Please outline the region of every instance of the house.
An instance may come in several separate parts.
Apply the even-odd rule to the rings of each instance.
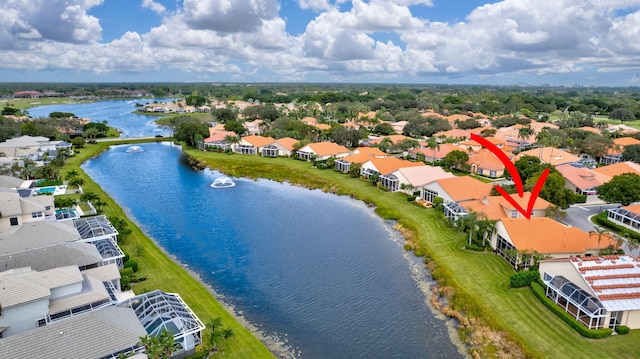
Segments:
[[[640,144],[640,140],[636,139],[632,137],[621,137],[613,140],[614,144],[614,147],[609,149],[606,155],[602,156],[599,160],[600,163],[605,165],[614,164],[620,162],[623,152],[625,147],[631,145],[636,145]]]
[[[491,247],[517,269],[525,268],[534,264],[534,256],[537,255],[554,258],[563,258],[573,256],[587,256],[598,255],[598,250],[613,246],[617,246],[611,237],[602,238],[598,244],[598,236],[594,236],[575,227],[567,226],[550,218],[542,217],[540,218],[502,218],[496,224],[496,231],[491,240]]]
[[[378,158],[387,157],[387,154],[383,152],[377,148],[373,147],[358,147],[352,151],[353,154],[342,158],[335,161],[335,169],[340,172],[344,173],[348,173],[351,169],[351,164],[355,163],[362,164],[366,162],[372,158]]]
[[[250,135],[258,135],[262,133],[262,129],[263,121],[258,119],[256,119],[256,120],[248,122],[243,122],[242,125],[246,130],[246,133]]]
[[[299,142],[298,140],[290,137],[284,137],[286,138],[281,138],[267,145],[262,147],[261,152],[262,156],[267,157],[281,157],[279,156],[290,157],[295,152],[294,145]]]
[[[345,147],[332,142],[319,142],[317,143],[311,143],[301,148],[297,152],[298,158],[308,161],[317,160],[325,160],[331,157],[340,158],[347,157],[351,152]]]
[[[559,149],[552,147],[540,147],[521,152],[515,157],[514,162],[524,156],[529,156],[538,157],[543,163],[547,163],[551,164],[555,166],[566,163],[578,162],[582,159],[580,157]]]
[[[209,128],[210,136],[203,141],[204,148],[215,148],[224,151],[228,149],[232,149],[232,145],[229,140],[231,138],[236,138],[237,136],[235,132],[231,131],[220,130],[215,128]]]
[[[395,134],[397,135],[391,135],[379,138],[376,138],[368,141],[369,145],[379,145],[379,144],[387,139],[393,144],[399,144],[404,141],[407,140],[414,140],[410,137],[409,137],[399,134]]]
[[[362,164],[360,172],[365,178],[369,178],[372,176],[380,176],[381,183],[383,181],[383,177],[400,168],[406,167],[425,166],[425,164],[421,162],[415,162],[404,160],[394,157],[370,157],[367,161]],[[387,180],[393,182],[394,178],[387,178]],[[382,185],[389,188],[385,183],[384,181]]]
[[[395,122],[388,122],[391,126],[396,134],[402,134],[404,130],[404,129],[408,123],[407,121],[397,121]]]
[[[607,328],[614,328],[621,325],[627,326],[631,329],[640,329],[640,262],[637,258],[627,255],[612,255],[608,256],[579,257],[543,260],[539,262],[539,270],[541,278],[546,285],[546,295],[559,306],[581,323],[590,329]]]
[[[447,154],[453,151],[462,151],[468,154],[472,153],[468,148],[460,147],[456,145],[448,143],[442,143],[444,144],[439,144],[439,146],[435,148],[427,148],[427,147],[416,149],[411,149],[407,152],[413,157],[411,158],[417,159],[420,155],[424,156],[424,162],[433,162],[442,161]]]
[[[100,310],[83,313],[62,321],[54,322],[42,327],[5,338],[0,340],[0,358],[33,358],[66,359],[71,357],[80,358],[117,358],[120,353],[128,358],[130,354],[144,351],[144,347],[140,342],[140,337],[145,337],[147,333],[134,312],[130,309],[111,306]]]
[[[14,269],[0,272],[0,304],[2,308],[2,314],[0,318],[0,328],[2,328],[2,337],[8,337],[41,327],[57,321],[69,318],[79,313],[97,310],[111,305],[116,300],[115,293],[118,289],[120,277],[117,267],[111,265],[111,274],[107,283],[100,278],[81,271],[77,266],[68,266],[55,268],[43,271],[35,271],[28,267]]]
[[[55,221],[55,209],[53,196],[45,196],[21,197],[17,191],[9,189],[0,189],[0,212],[2,215],[0,218],[0,232],[16,226],[20,226],[24,224],[47,220],[51,221]]]
[[[608,214],[607,213],[608,219],[615,223],[623,226],[640,233],[640,205],[629,205],[631,206],[626,206],[607,210]]]
[[[234,146],[233,151],[237,153],[255,155],[262,153],[262,149],[266,146],[273,143],[275,139],[271,137],[265,137],[253,135],[242,137],[239,143]]]
[[[478,199],[471,200],[461,203],[461,207],[464,209],[464,213],[457,213],[458,216],[467,214],[473,212],[477,213],[491,220],[498,220],[504,218],[524,218],[523,214],[513,205],[502,196],[489,196]],[[547,209],[552,205],[547,201],[539,197],[535,201],[533,206],[531,216],[532,218],[545,217]],[[526,209],[528,205],[531,196],[531,192],[524,192],[523,197],[519,197],[516,193],[512,197],[522,209]]]
[[[576,193],[586,195],[597,195],[597,188],[611,179],[611,177],[604,175],[589,168],[583,165],[575,163],[558,165],[556,168],[565,179],[565,187]]]
[[[388,174],[384,175],[380,178],[382,185],[390,191],[395,191],[402,190],[409,194],[413,194],[416,188],[420,188],[427,183],[446,178],[451,178],[456,177],[452,174],[445,171],[440,167],[426,166],[413,166],[411,167],[402,167]]]
[[[491,152],[486,150],[475,154],[470,155],[468,161],[466,162],[469,166],[470,171],[471,173],[481,175],[486,177],[495,178],[504,176],[505,166],[501,160],[495,155]]]
[[[74,219],[70,221],[41,221],[13,227],[0,233],[0,240],[2,244],[0,248],[0,263],[5,262],[8,268],[15,268],[20,261],[26,258],[38,258],[45,255],[49,257],[36,264],[25,262],[25,265],[40,269],[47,269],[54,265],[54,255],[61,259],[59,264],[74,264],[81,267],[86,266],[105,265],[113,263],[122,269],[124,254],[117,243],[117,232],[111,225],[104,215]],[[90,262],[95,259],[95,252],[86,246],[70,245],[71,242],[84,243],[94,247],[100,257],[98,261]],[[75,253],[78,257],[70,257],[71,253]],[[75,263],[75,259],[83,261]],[[53,252],[51,255],[45,252]]]
[[[463,202],[484,198],[490,195],[493,185],[480,181],[469,176],[461,176],[459,177],[447,178],[434,181],[422,186],[420,190],[420,198],[428,203],[433,203],[436,197],[442,198],[445,209],[445,214],[447,218],[455,220],[462,211]]]
[[[615,176],[625,173],[635,173],[640,175],[640,165],[630,161],[620,162],[600,167],[594,168],[593,171],[612,178]]]

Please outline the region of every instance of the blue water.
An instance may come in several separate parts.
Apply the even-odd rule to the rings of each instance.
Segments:
[[[153,136],[159,135],[166,136],[171,132],[166,128],[156,125],[154,121],[158,119],[158,116],[152,116],[133,114],[132,112],[136,110],[135,103],[147,104],[154,101],[149,99],[141,99],[139,100],[123,100],[103,101],[85,104],[67,104],[51,105],[29,108],[29,113],[32,118],[43,117],[48,117],[51,112],[70,112],[81,118],[88,118],[93,122],[101,122],[106,120],[109,126],[117,128],[122,132],[120,137],[130,137]],[[169,101],[172,99],[158,99],[158,102]]]
[[[290,349],[302,358],[454,358],[461,356],[450,340],[443,321],[435,318],[420,287],[428,279],[421,262],[402,250],[403,239],[365,205],[352,199],[263,180],[235,179],[236,187],[216,190],[209,185],[221,174],[210,171],[196,172],[183,165],[180,149],[172,144],[143,144],[144,152],[126,153],[127,146],[115,147],[83,165],[83,169],[113,197],[141,227],[149,235],[181,262],[197,273],[232,305],[235,311],[268,335],[287,342]]]

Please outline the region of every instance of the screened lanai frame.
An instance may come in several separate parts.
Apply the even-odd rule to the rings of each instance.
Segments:
[[[623,208],[616,208],[614,209],[608,209],[608,215],[607,213],[609,219],[638,231],[640,231],[640,215]]]
[[[603,328],[606,323],[606,319],[608,315],[606,310],[599,300],[593,297],[588,293],[580,288],[563,276],[556,276],[552,277],[545,273],[544,282],[547,286],[546,292],[546,296],[553,300],[558,305],[562,307],[566,312],[571,314],[580,322],[590,329],[594,329]],[[572,313],[569,309],[570,304],[577,308],[576,313]],[[563,306],[559,301],[560,298],[564,298],[566,302]]]
[[[104,215],[97,215],[99,216],[85,217],[72,220],[75,226],[84,242],[91,242],[100,239],[112,237],[115,238],[118,234],[117,230],[115,229]]]
[[[160,290],[150,291],[128,299],[118,305],[132,308],[143,326],[150,336],[158,336],[165,328],[173,333],[175,342],[180,344],[183,350],[189,350],[202,342],[201,333],[206,327],[182,299],[178,294],[172,293],[167,293]]]

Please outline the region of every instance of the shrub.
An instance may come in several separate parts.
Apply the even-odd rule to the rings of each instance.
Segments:
[[[520,271],[510,276],[509,281],[510,279],[510,288],[518,288],[528,286],[539,278],[540,274],[537,270],[529,270],[525,271]]]
[[[121,270],[120,271],[121,276],[125,276],[132,277],[133,275],[133,268],[129,267],[126,267]]]
[[[593,217],[593,221],[597,224],[602,226],[631,239],[640,240],[640,234],[633,232],[626,228],[611,221],[607,217],[607,213],[608,212],[604,211]]]
[[[545,306],[553,312],[557,316],[575,330],[582,336],[595,339],[599,339],[607,337],[611,335],[612,331],[610,328],[594,329],[589,329],[577,321],[575,319],[572,315],[566,312],[545,295],[545,288],[536,282],[532,282],[530,286],[533,293],[540,301]]]
[[[588,196],[583,194],[579,194],[575,193],[574,196],[575,203],[586,203],[587,197]]]
[[[478,251],[484,251],[484,247],[481,246],[476,244],[477,243],[473,243],[470,245],[466,245],[465,248],[469,250]]]
[[[134,273],[138,271],[138,263],[134,260],[130,260],[124,263],[124,268],[131,268]]]
[[[630,329],[629,327],[620,325],[615,328],[615,330],[617,333],[622,335],[627,334],[629,333]]]

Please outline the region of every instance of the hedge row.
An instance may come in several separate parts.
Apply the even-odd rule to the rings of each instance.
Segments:
[[[519,271],[509,277],[510,283],[510,288],[518,288],[527,286],[538,279],[540,275],[538,270],[528,270],[524,271]]]
[[[572,315],[566,312],[545,295],[545,290],[541,285],[536,282],[532,282],[530,285],[533,293],[541,302],[544,305],[548,308],[561,319],[581,335],[588,338],[599,339],[607,337],[611,335],[613,331],[609,328],[595,329],[589,329],[576,320]]]
[[[609,220],[607,216],[607,211],[604,211],[593,217],[595,223],[602,226],[607,228],[617,233],[626,237],[640,241],[640,234],[637,233],[623,226],[617,224]]]

